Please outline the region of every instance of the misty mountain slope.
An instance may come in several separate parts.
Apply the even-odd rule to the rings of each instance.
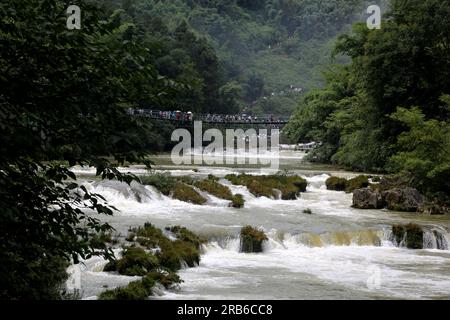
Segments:
[[[331,63],[347,61],[342,59],[337,61],[331,61],[331,52],[337,35],[350,29],[351,24],[355,22],[364,22],[367,16],[366,11],[369,4],[384,4],[385,0],[370,1],[356,0],[211,0],[125,0],[119,2],[123,8],[153,17],[157,16],[166,24],[169,30],[174,30],[185,21],[201,37],[206,37],[215,49],[227,79],[240,94],[239,100],[241,106],[256,114],[263,113],[290,114],[297,103],[299,97],[302,93],[323,85],[322,71]]]

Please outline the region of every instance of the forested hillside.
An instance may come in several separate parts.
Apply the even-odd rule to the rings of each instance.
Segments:
[[[210,112],[233,112],[244,109],[250,113],[259,114],[263,113],[290,114],[303,93],[315,88],[321,87],[324,83],[322,73],[332,61],[331,52],[336,35],[350,28],[353,21],[365,21],[368,2],[363,0],[262,0],[258,1],[240,0],[170,0],[119,0],[111,1],[101,0],[109,12],[120,8],[124,11],[119,14],[122,20],[131,22],[144,34],[147,41],[158,42],[162,45],[162,50],[153,52],[160,74],[185,83],[190,87],[179,101],[181,107]],[[383,0],[374,3],[385,4]]]
[[[414,0],[408,1],[392,0],[391,11],[384,21],[382,30],[370,30],[363,24],[354,25],[353,34],[340,36],[335,52],[351,56],[351,64],[337,68],[328,74],[327,85],[324,89],[312,91],[303,98],[287,130],[291,137],[305,141],[322,141],[322,146],[310,155],[310,159],[322,162],[333,162],[354,169],[366,171],[371,170],[400,173],[423,192],[441,192],[446,198],[450,193],[450,130],[449,117],[450,95],[450,1],[430,0]]]

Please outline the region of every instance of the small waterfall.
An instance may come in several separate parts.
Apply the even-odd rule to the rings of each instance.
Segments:
[[[359,231],[337,232],[330,232],[321,234],[311,233],[303,233],[296,235],[286,234],[276,230],[272,230],[266,233],[268,240],[263,242],[263,252],[279,249],[285,249],[289,250],[290,247],[300,245],[315,248],[319,247],[338,246],[392,246],[392,243],[388,240],[389,234],[386,230],[367,230]],[[210,239],[210,243],[204,247],[205,251],[218,249],[223,250],[227,250],[240,252],[240,240],[239,236],[232,237],[228,236],[220,238]]]
[[[247,188],[246,186],[237,185],[233,185],[226,180],[221,180],[220,183],[230,188],[231,192],[234,194],[241,194],[246,202],[252,201],[257,199]],[[223,181],[227,181],[229,183],[227,183]]]
[[[393,226],[390,238],[393,243],[400,248],[421,249],[429,249],[448,250],[449,248],[448,231],[441,227],[435,226],[420,226],[413,224],[401,226]]]
[[[282,198],[282,193],[281,191],[277,189],[273,189],[273,191],[275,195],[275,200],[281,200]]]
[[[310,177],[307,177],[303,176],[308,182],[308,187],[317,189],[326,188],[325,185],[326,180],[331,176],[327,174],[322,174],[322,175]]]
[[[449,243],[447,233],[446,231],[439,228],[434,227],[429,230],[424,230],[423,243],[423,248],[428,249],[449,250]]]
[[[134,180],[129,186],[127,183],[113,180],[109,181],[98,181],[93,183],[92,186],[94,190],[92,191],[108,196],[109,193],[113,199],[118,195],[128,200],[133,200],[139,203],[144,203],[149,202],[153,200],[160,200],[161,196],[159,192],[152,187],[142,185]]]
[[[208,243],[204,245],[202,249],[206,252],[210,250],[227,250],[232,251],[239,252],[240,248],[240,238],[238,237],[234,237],[228,236],[223,238],[215,239],[210,239]]]
[[[329,232],[321,234],[308,233],[304,233],[297,236],[297,241],[302,244],[312,247],[341,246],[381,246],[385,245],[387,239],[384,230],[363,230],[361,231],[335,232]]]
[[[198,188],[194,186],[192,186],[193,189],[203,197],[207,200],[206,205],[209,205],[221,207],[228,207],[231,202],[231,201],[219,198],[207,192],[203,191]]]

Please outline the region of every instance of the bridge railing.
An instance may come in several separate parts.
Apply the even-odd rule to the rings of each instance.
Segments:
[[[139,116],[162,120],[190,122],[195,121],[200,121],[210,123],[265,123],[269,124],[280,123],[288,123],[289,118],[282,116],[271,115],[253,116],[242,114],[225,115],[219,114],[206,114],[176,111],[166,111],[146,109],[128,109],[127,113],[133,116]]]

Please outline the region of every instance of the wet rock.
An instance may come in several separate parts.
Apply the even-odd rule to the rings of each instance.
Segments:
[[[442,205],[436,202],[426,202],[421,205],[419,209],[419,212],[426,215],[443,215],[450,214],[450,208],[444,205]]]
[[[413,188],[396,188],[382,192],[382,196],[383,200],[386,204],[389,210],[406,212],[417,212],[422,205],[424,201],[424,197],[417,190]]]
[[[249,253],[259,253],[263,251],[263,242],[268,240],[268,239],[264,232],[250,226],[246,226],[241,229],[240,238],[240,252]]]
[[[409,187],[409,183],[408,180],[403,177],[397,176],[383,176],[380,180],[378,186],[377,184],[377,188],[381,191],[384,191],[394,189],[403,189]]]
[[[353,191],[353,207],[360,209],[379,209],[383,208],[384,204],[382,197],[380,193],[369,188],[364,188],[362,189],[358,189]]]
[[[392,227],[393,240],[396,245],[400,247],[405,247],[409,249],[422,249],[423,247],[424,232],[421,226],[414,224],[409,224],[407,225],[396,225]]]
[[[327,190],[340,191],[345,191],[347,187],[347,179],[344,178],[334,177],[335,176],[331,177],[326,180],[326,184]]]

